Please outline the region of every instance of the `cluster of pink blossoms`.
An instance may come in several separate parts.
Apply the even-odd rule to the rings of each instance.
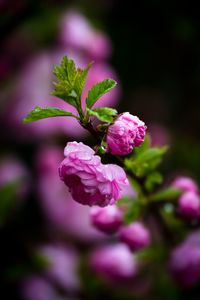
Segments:
[[[61,180],[63,180],[68,187],[72,195],[73,199],[82,204],[91,206],[94,205],[105,206],[110,204],[114,204],[120,196],[123,186],[128,184],[128,180],[126,175],[123,169],[117,165],[111,164],[103,165],[99,156],[95,155],[94,150],[80,142],[81,143],[73,142],[69,142],[65,148],[64,152],[65,158],[61,164],[59,168],[59,172]]]

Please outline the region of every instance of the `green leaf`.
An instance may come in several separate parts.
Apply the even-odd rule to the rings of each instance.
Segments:
[[[51,117],[63,116],[67,116],[76,117],[70,112],[65,111],[57,108],[51,107],[42,108],[40,107],[35,107],[35,109],[30,112],[23,120],[24,123],[28,123],[37,121],[43,119]]]
[[[167,188],[158,192],[155,194],[151,196],[151,200],[156,201],[165,201],[174,200],[178,198],[181,194],[181,191],[178,189],[172,187],[168,187],[170,188]]]
[[[82,92],[84,87],[88,72],[91,67],[93,63],[92,61],[91,63],[89,63],[87,67],[84,69],[83,70],[79,68],[77,70],[77,74],[75,79],[74,86],[75,90],[79,96],[80,98],[82,94]]]
[[[92,64],[92,63],[88,64],[88,66],[84,69],[76,68],[75,63],[74,61],[70,59],[66,56],[64,56],[62,60],[60,65],[56,65],[53,72],[55,76],[56,76],[58,81],[54,82],[55,88],[51,95],[53,95],[60,98],[71,105],[75,107],[79,110],[81,103],[80,101],[86,78],[89,70]]]
[[[109,123],[113,122],[113,115],[114,117],[117,113],[117,110],[107,107],[99,107],[101,108],[92,109],[94,110],[87,109],[88,112],[90,116],[94,116],[103,122],[107,122]]]
[[[109,91],[115,87],[117,83],[114,80],[110,79],[106,79],[100,82],[95,85],[89,90],[88,95],[86,99],[86,103],[88,108],[91,108],[99,98]]]
[[[143,151],[137,155],[133,155],[129,158],[125,159],[125,165],[127,168],[129,170],[138,177],[143,177],[153,171],[161,162],[163,156],[166,152],[168,148],[168,147],[164,146],[166,147],[160,147],[150,148],[146,150]]]
[[[148,191],[152,191],[153,190],[155,185],[157,184],[161,184],[162,182],[162,176],[159,172],[153,171],[155,172],[150,173],[147,177],[145,181],[145,187]]]

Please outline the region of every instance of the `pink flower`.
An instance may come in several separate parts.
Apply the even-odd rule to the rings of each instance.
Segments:
[[[136,251],[140,250],[150,245],[150,233],[149,231],[142,223],[138,222],[134,222],[121,228],[120,233],[120,237],[121,241],[125,243],[129,246],[131,250]]]
[[[108,37],[104,33],[93,28],[87,19],[80,12],[76,11],[70,11],[66,14],[65,14],[61,21],[60,28],[60,41],[63,47],[71,47],[84,52],[94,59],[105,59],[110,55],[111,51],[111,43]]]
[[[132,278],[136,274],[138,269],[136,260],[127,246],[123,244],[116,244],[114,245],[104,246],[96,249],[91,255],[90,260],[90,264],[93,270],[100,276],[104,279],[111,282],[120,281],[124,281]]]
[[[40,248],[38,252],[44,258],[47,263],[47,266],[45,270],[47,277],[54,281],[61,287],[68,290],[75,290],[79,289],[80,285],[78,274],[78,263],[79,263],[77,254],[73,248],[68,247],[61,245],[47,245]]]
[[[184,192],[195,192],[195,194],[198,190],[198,186],[196,182],[191,178],[189,177],[180,176],[176,178],[172,184],[172,186],[178,189],[179,189]]]
[[[65,148],[64,152],[65,158],[61,164],[59,168],[59,172],[61,180],[63,180],[68,187],[74,199],[75,200],[80,203],[91,206],[94,205],[105,206],[109,204],[114,204],[120,196],[121,186],[128,184],[128,181],[125,173],[123,169],[119,166],[110,164],[106,165],[103,165],[99,156],[95,155],[95,152],[89,147],[81,143],[73,142],[69,142]]]
[[[21,289],[21,293],[22,299],[27,300],[59,300],[63,299],[61,297],[56,290],[49,281],[44,278],[37,275],[31,275],[26,278],[22,284]]]
[[[192,286],[200,280],[200,248],[199,244],[200,238],[200,232],[196,231],[188,236],[186,240],[175,248],[174,249],[171,254],[169,264],[170,271],[177,282],[185,287],[190,287]]]
[[[133,148],[139,146],[144,140],[146,128],[145,124],[136,116],[134,116],[127,112],[126,112],[120,115],[119,116],[111,126],[109,126],[107,136],[107,150],[114,155],[126,155],[132,152]]]
[[[122,224],[123,216],[122,210],[115,205],[111,205],[113,206],[101,207],[95,206],[91,208],[90,215],[91,223],[98,229],[106,233],[111,234],[116,232]]]
[[[36,158],[37,170],[37,185],[39,201],[42,207],[42,210],[48,222],[48,227],[51,234],[55,230],[79,240],[85,243],[100,241],[105,240],[106,236],[91,225],[89,215],[90,207],[85,205],[81,205],[72,199],[71,195],[68,191],[67,188],[60,179],[57,173],[59,165],[63,158],[63,151],[61,148],[54,146],[49,146],[41,148],[39,151]],[[49,189],[50,185],[52,189]]]
[[[200,216],[200,199],[199,195],[194,192],[190,191],[183,193],[180,197],[178,201],[178,211],[183,217],[188,218],[196,218]]]

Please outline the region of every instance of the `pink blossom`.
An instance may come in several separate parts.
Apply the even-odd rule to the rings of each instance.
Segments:
[[[90,210],[90,206],[81,205],[72,199],[71,194],[69,193],[67,188],[60,179],[57,173],[58,167],[63,158],[63,150],[56,146],[50,146],[40,149],[36,158],[37,170],[37,179],[38,195],[43,212],[50,225],[51,234],[55,230],[59,230],[62,234],[71,236],[76,239],[80,240],[85,243],[105,240],[106,236],[91,225],[89,216]]]
[[[24,198],[27,194],[29,188],[30,182],[29,183],[30,178],[27,170],[25,166],[17,157],[13,156],[5,156],[0,159],[0,187],[11,184],[16,184],[16,196],[20,197],[20,199]]]
[[[36,275],[31,275],[26,278],[22,284],[21,289],[22,299],[27,300],[65,300],[58,293],[56,290],[49,281],[40,276]]]
[[[127,112],[125,112],[119,116],[111,126],[109,126],[107,134],[107,150],[113,154],[114,155],[126,155],[132,152],[133,148],[139,146],[144,140],[146,128],[145,124],[136,116],[134,116]]]
[[[192,286],[200,280],[200,247],[199,243],[200,239],[200,233],[199,231],[195,231],[195,232],[189,235],[186,240],[175,248],[173,250],[170,257],[169,266],[171,272],[176,281],[181,285],[185,287],[190,287]]]
[[[47,263],[47,266],[45,270],[45,274],[54,281],[60,286],[65,289],[70,290],[75,290],[79,289],[80,285],[78,274],[78,258],[77,254],[74,249],[61,245],[45,245],[38,250],[40,256],[41,254]]]
[[[61,180],[63,180],[68,187],[71,193],[73,198],[78,202],[82,204],[91,206],[94,205],[105,206],[109,204],[114,204],[120,196],[121,186],[128,184],[128,180],[124,171],[121,167],[111,164],[103,165],[99,156],[95,155],[95,152],[90,147],[85,145],[82,143],[73,142],[69,142],[65,148],[64,152],[65,158],[61,164],[59,168],[59,172]]]
[[[109,56],[111,52],[111,43],[109,39],[103,32],[99,31],[92,27],[88,20],[86,19],[84,15],[79,12],[74,10],[75,11],[68,11],[63,17],[60,24],[60,43],[65,47],[71,47],[78,50],[82,51],[89,55],[92,58],[96,59],[100,59],[105,58]]]
[[[198,194],[194,192],[190,191],[183,193],[180,197],[178,201],[178,211],[183,217],[188,218],[196,218],[200,216],[200,198]]]
[[[114,282],[117,281],[123,281],[131,279],[132,277],[136,275],[138,269],[136,259],[132,254],[128,247],[123,244],[115,244],[113,245],[103,246],[99,248],[95,249],[90,258],[90,264],[92,268],[99,276],[108,281]]]
[[[129,246],[131,250],[136,251],[140,250],[148,246],[149,246],[151,238],[150,237],[150,233],[149,231],[142,223],[138,222],[134,222],[132,223],[127,225],[121,228],[120,233],[120,240],[125,243]]]
[[[96,228],[106,233],[111,234],[116,232],[122,224],[123,216],[122,210],[115,205],[111,205],[113,206],[101,207],[95,206],[91,208],[90,214],[91,222]]]
[[[196,182],[191,178],[189,177],[180,176],[178,177],[173,181],[172,186],[178,189],[179,189],[184,192],[195,192],[195,194],[198,190],[198,186]]]

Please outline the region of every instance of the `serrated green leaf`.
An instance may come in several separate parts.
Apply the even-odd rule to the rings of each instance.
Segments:
[[[77,72],[74,84],[74,88],[78,96],[81,97],[83,89],[85,84],[86,78],[88,74],[89,70],[91,67],[93,63],[94,62],[92,62],[88,64],[88,66],[84,69],[83,70],[79,68],[78,67]]]
[[[28,123],[37,121],[43,119],[51,117],[63,116],[67,116],[76,117],[70,112],[68,112],[57,108],[51,107],[42,108],[40,107],[35,107],[35,109],[30,112],[23,120],[24,123]]]
[[[89,90],[88,95],[86,99],[86,103],[88,108],[91,108],[95,103],[98,99],[106,93],[108,92],[115,87],[117,83],[114,80],[110,79],[106,79],[96,84]]]
[[[87,107],[87,111],[90,116],[94,116],[103,122],[105,122],[109,123],[113,122],[113,115],[114,117],[117,113],[117,110],[107,107],[99,107],[101,108],[97,108],[92,110],[88,108]]]
[[[56,65],[53,72],[54,74],[57,78],[58,82],[54,82],[55,88],[51,95],[53,95],[63,100],[76,108],[79,113],[81,110],[81,97],[87,75],[92,63],[88,64],[87,68],[84,69],[76,68],[74,61],[70,59],[66,56],[64,56],[62,60],[60,65]]]

